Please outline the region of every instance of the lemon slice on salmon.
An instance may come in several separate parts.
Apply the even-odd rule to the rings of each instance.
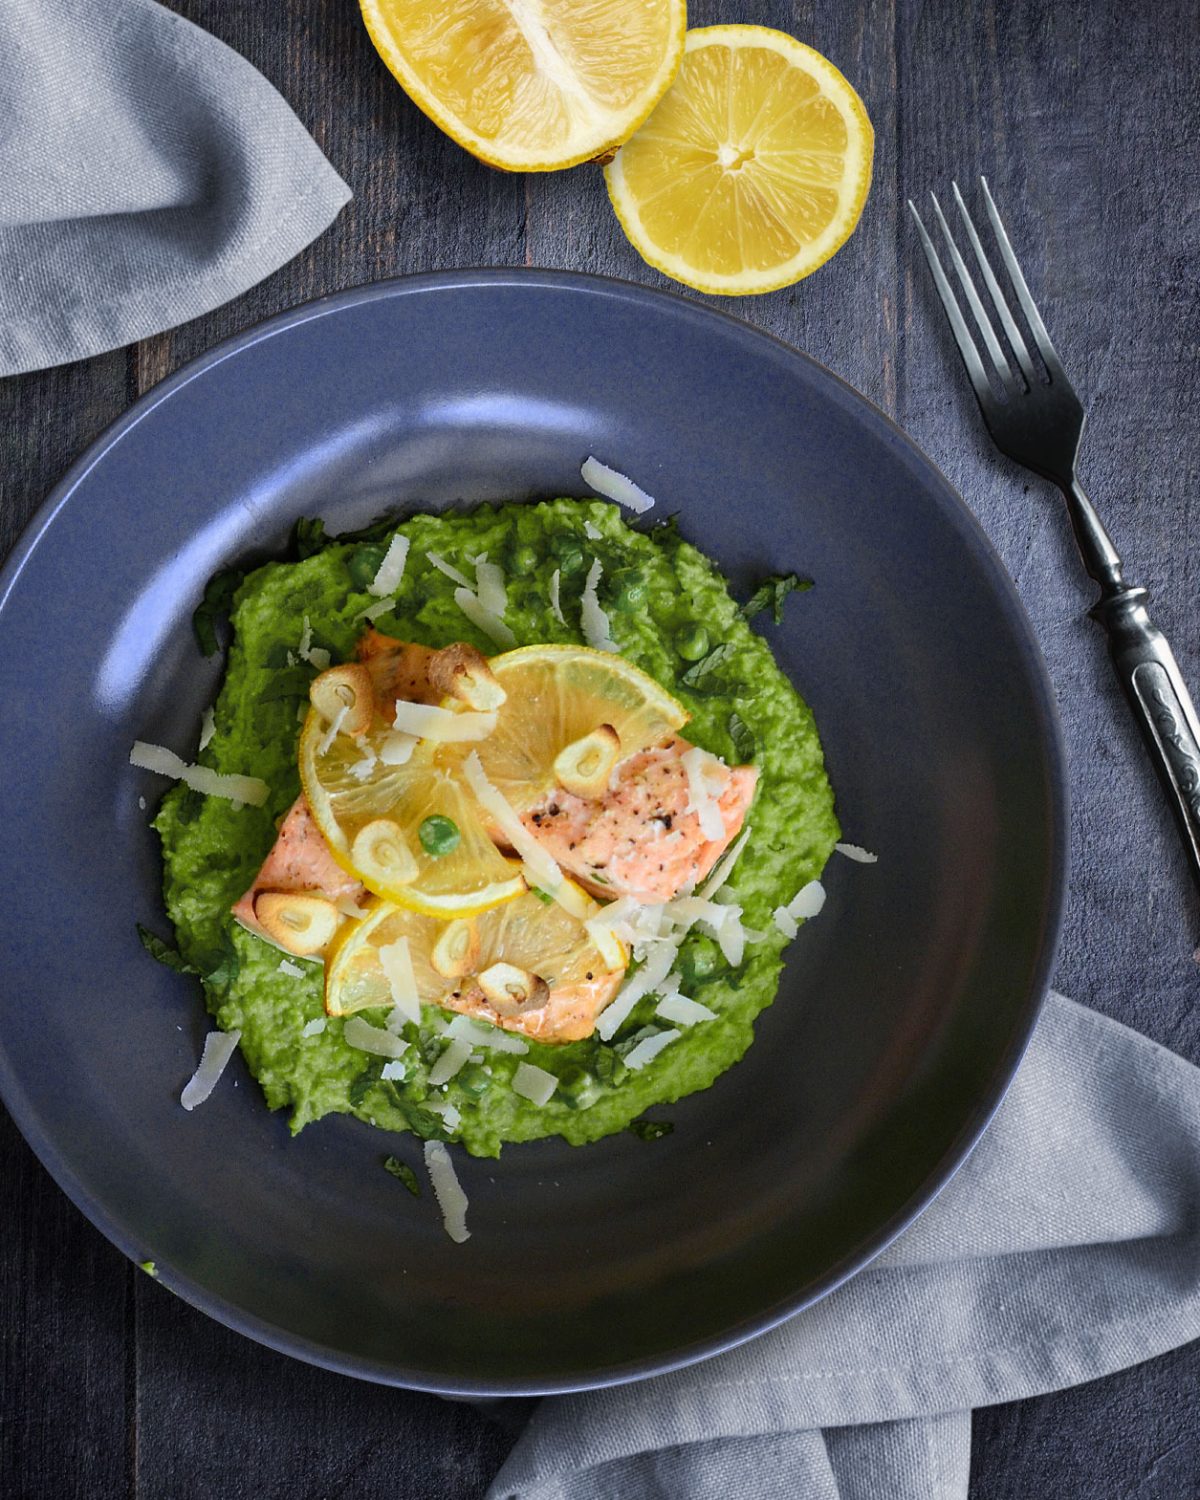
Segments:
[[[685,57],[675,82],[646,123],[605,169],[608,192],[624,231],[646,262],[701,292],[720,295],[763,293],[795,282],[818,268],[840,248],[856,226],[869,191],[874,136],[865,108],[850,84],[825,57],[785,33],[748,24],[699,28],[688,33]]]
[[[597,1015],[616,993],[628,962],[628,951],[620,944],[608,960],[594,944],[583,923],[556,904],[546,905],[535,893],[530,892],[476,916],[447,923],[385,901],[374,902],[364,921],[347,923],[329,950],[326,961],[326,1010],[341,1017],[368,1008],[393,1006],[397,999],[380,953],[404,940],[419,1001],[476,1016],[508,1030],[521,1031],[545,1041],[574,1040],[591,1033]],[[513,975],[542,982],[523,994]]]
[[[416,104],[460,145],[492,166],[515,171],[545,171],[568,167],[608,153],[633,134],[669,86],[682,58],[686,23],[685,0],[439,0],[360,0],[364,21],[380,57]]]
[[[519,814],[535,804],[548,790],[561,785],[582,795],[602,795],[613,764],[677,732],[688,720],[688,711],[649,676],[616,654],[570,645],[532,645],[490,659],[491,671],[507,692],[492,732],[480,744],[445,747],[461,756],[467,750],[476,750],[488,779]]]
[[[527,888],[517,865],[502,856],[488,835],[473,796],[452,771],[437,763],[431,746],[390,730],[379,719],[357,736],[338,732],[315,707],[308,715],[299,742],[299,768],[304,793],[315,820],[338,864],[376,895],[431,917],[449,918],[474,914],[518,896]]]

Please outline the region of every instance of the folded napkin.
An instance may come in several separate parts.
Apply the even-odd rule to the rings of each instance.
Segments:
[[[543,1401],[489,1492],[488,1500],[941,1500],[965,1500],[968,1487],[971,1408],[1025,1397],[1100,1377],[1200,1336],[1200,1070],[1119,1024],[1051,993],[1015,1081],[982,1142],[932,1206],[887,1252],[840,1289],[774,1331],[699,1366],[632,1385]]]
[[[215,38],[149,0],[0,0],[0,376],[46,367],[121,346],[191,319],[238,295],[289,260],[328,226],[351,195],[281,97],[246,61]]]

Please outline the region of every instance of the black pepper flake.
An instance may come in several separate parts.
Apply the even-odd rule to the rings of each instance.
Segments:
[[[667,813],[663,818],[664,827],[668,831],[672,829],[673,815]]]
[[[590,971],[586,971],[586,979],[589,981],[593,980],[593,973]]]
[[[548,811],[549,816],[554,817],[559,816],[560,809],[556,803],[552,803],[549,808]]]

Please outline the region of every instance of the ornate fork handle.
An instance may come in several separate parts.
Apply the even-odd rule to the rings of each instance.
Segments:
[[[1113,663],[1161,779],[1171,798],[1196,880],[1200,883],[1200,722],[1168,641],[1151,620],[1146,608],[1147,590],[1114,581],[1090,613],[1106,627]]]

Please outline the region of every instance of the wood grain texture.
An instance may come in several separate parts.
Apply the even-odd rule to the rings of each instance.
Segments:
[[[1200,913],[1167,813],[1108,668],[1060,501],[990,449],[901,208],[906,198],[987,172],[1052,333],[1090,412],[1082,472],[1193,682],[1200,684],[1197,385],[1200,32],[1194,0],[799,0],[754,0],[738,7],[692,0],[693,25],[733,18],[781,26],[826,52],[862,92],[878,133],[873,193],[856,236],[815,278],[785,292],[717,304],[809,351],[895,416],[946,471],[986,527],[1028,605],[1058,690],[1071,768],[1073,872],[1058,986],[1200,1062],[1200,972],[1191,959]],[[60,1195],[5,1117],[0,1120],[0,1494],[19,1498],[129,1496],[129,1500],[386,1494],[393,1500],[470,1500],[482,1494],[512,1436],[472,1408],[363,1385],[287,1360],[213,1324],[129,1266]],[[55,477],[127,402],[214,341],[307,298],[405,271],[488,264],[567,266],[669,287],[622,239],[596,169],[526,179],[493,172],[464,155],[407,102],[369,46],[350,0],[173,0],[173,7],[246,55],[287,98],[356,195],[330,231],[294,261],[234,303],[127,351],[0,384],[0,547],[7,549]],[[1100,1382],[976,1415],[971,1500],[1120,1496],[1177,1500],[1200,1494],[1199,1345]]]

